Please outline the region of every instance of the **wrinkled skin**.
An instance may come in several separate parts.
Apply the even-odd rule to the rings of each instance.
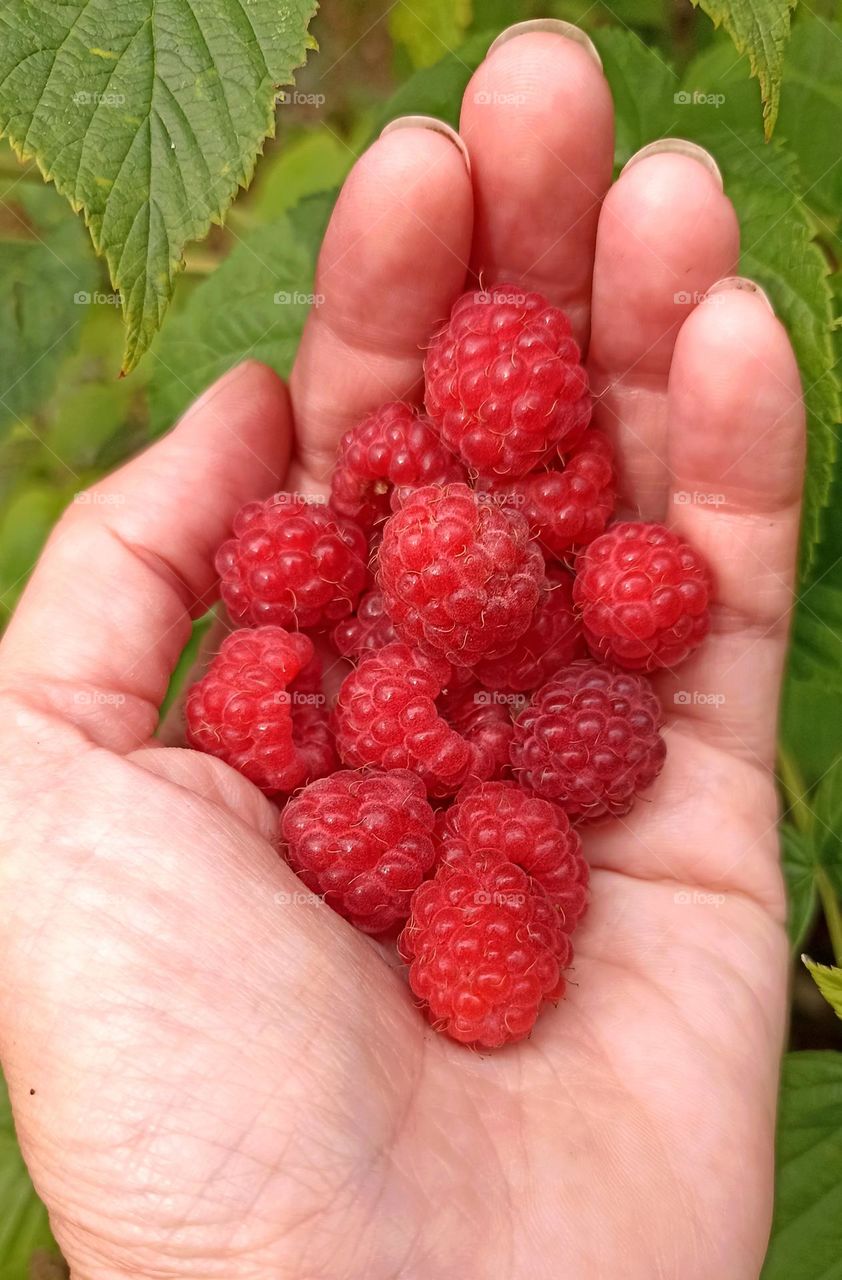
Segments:
[[[703,158],[669,151],[637,159],[611,187],[612,111],[607,85],[583,46],[554,34],[526,34],[497,48],[474,75],[461,125],[473,172],[448,137],[419,125],[389,132],[360,159],[345,186],[322,250],[318,292],[289,392],[267,368],[247,362],[210,390],[167,437],[69,509],[53,536],[3,643],[0,1046],[24,1153],[77,1280],[135,1277],[248,1280],[385,1278],[754,1280],[761,1266],[771,1209],[775,1092],[784,1025],[787,964],[772,765],[777,696],[791,600],[803,446],[799,380],[787,338],[760,294],[733,286],[699,302],[712,283],[733,273],[738,251],[735,213]],[[579,933],[568,999],[543,1017],[529,1042],[488,1057],[464,1050],[427,1029],[389,955],[325,909],[295,898],[296,880],[271,849],[278,814],[252,786],[217,761],[155,743],[158,708],[190,624],[215,596],[212,556],[240,503],[278,488],[324,489],[336,440],[369,407],[417,389],[424,339],[463,284],[468,266],[490,279],[524,279],[571,310],[599,398],[596,417],[619,445],[624,509],[680,528],[710,559],[718,584],[712,638],[679,672],[658,678],[668,712],[668,762],[654,789],[628,818],[587,832],[593,904]]]

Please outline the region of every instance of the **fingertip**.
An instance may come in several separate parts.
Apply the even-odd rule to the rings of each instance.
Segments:
[[[700,303],[716,280],[735,266],[739,251],[739,226],[734,207],[709,169],[687,154],[657,151],[628,165],[606,196],[599,221],[593,289],[592,361],[604,370],[667,375],[677,334],[689,311]],[[635,323],[629,323],[632,308]]]
[[[710,175],[720,190],[725,189],[721,172],[715,159],[709,151],[695,143],[685,139],[672,137],[658,139],[641,148],[630,157],[623,168],[622,174],[626,173],[633,167],[645,160],[658,155],[680,156],[691,161]]]
[[[343,186],[325,240],[326,247],[334,241],[343,252],[348,246],[343,241],[350,227],[363,237],[376,220],[385,214],[406,224],[397,228],[405,234],[418,224],[418,219],[426,214],[438,218],[449,202],[453,229],[460,232],[460,222],[470,226],[471,194],[466,145],[444,122],[426,123],[427,118],[403,117],[392,121],[358,159]]]
[[[678,335],[670,378],[670,450],[679,487],[686,489],[692,479],[722,490],[724,502],[733,509],[761,515],[797,505],[801,490],[805,444],[805,419],[800,372],[786,329],[772,312],[765,293],[740,277],[718,282],[686,320]]]
[[[392,133],[409,130],[421,129],[438,134],[454,145],[461,156],[469,173],[471,166],[469,151],[461,135],[446,122],[433,116],[415,114],[396,118],[388,123],[380,133],[380,139]]]
[[[566,82],[572,95],[578,92],[594,93],[599,101],[605,101],[613,121],[613,105],[598,53],[589,38],[566,22],[551,25],[518,24],[493,42],[470,82],[465,102],[477,101],[470,89],[480,90],[491,82],[502,93],[506,86],[519,87],[523,95],[531,88],[551,88]],[[529,100],[516,99],[509,105],[529,108]],[[541,110],[540,94],[536,94],[533,108]]]
[[[728,277],[714,283],[681,327],[676,344],[674,372],[680,376],[685,363],[695,369],[704,361],[709,361],[714,387],[720,382],[726,391],[737,373],[736,391],[748,390],[752,375],[769,385],[776,399],[801,399],[800,373],[787,331],[775,314],[768,296],[761,287],[743,277]]]

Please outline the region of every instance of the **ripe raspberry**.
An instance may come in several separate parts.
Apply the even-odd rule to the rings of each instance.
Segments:
[[[647,672],[679,664],[700,644],[710,627],[709,603],[712,591],[711,575],[703,559],[688,543],[658,523],[625,522],[616,524],[594,542],[578,558],[574,598],[581,610],[586,641],[593,655],[627,669]]]
[[[590,820],[609,814],[620,816],[630,811],[636,795],[654,782],[663,765],[667,749],[659,731],[662,721],[660,704],[645,677],[627,672],[616,672],[590,661],[572,664],[539,689],[516,722],[512,756],[516,779],[542,796],[557,802],[570,816]]]
[[[365,933],[382,934],[408,918],[411,896],[435,861],[434,818],[422,780],[408,771],[394,770],[390,772],[339,771],[312,783],[286,803],[282,820],[282,833],[287,845],[287,860],[309,889],[323,895],[330,906]]]
[[[462,483],[438,487],[432,486],[414,491],[386,524],[379,553],[378,583],[384,595],[384,604],[400,639],[428,652],[441,654],[456,666],[471,666],[481,658],[507,654],[530,625],[546,584],[542,552],[530,541],[527,523],[519,513],[483,499]]]
[[[510,769],[510,749],[514,734],[514,725],[508,703],[494,699],[472,679],[461,685],[457,680],[457,684],[451,684],[440,700],[440,713],[455,730],[476,748],[479,763],[476,770],[488,778],[498,778]]]
[[[567,814],[557,805],[538,797],[512,782],[491,781],[464,789],[446,812],[438,831],[443,840],[441,860],[451,865],[462,865],[466,857],[492,859],[517,865],[542,886],[560,913],[562,928],[571,934],[585,912],[589,877],[588,866],[582,854],[579,834],[570,824]]]
[[[409,964],[409,983],[415,995],[426,1004],[432,1025],[458,1042],[492,1048],[523,1039],[530,1033],[544,1000],[559,1000],[566,989],[562,972],[573,956],[569,938],[562,930],[558,912],[544,891],[520,867],[504,862],[478,860],[474,866],[440,866],[434,878],[423,883],[413,894],[410,918],[398,942],[401,955]]]
[[[338,623],[332,634],[333,644],[342,656],[356,660],[366,651],[380,649],[396,641],[397,637],[390,619],[384,610],[382,592],[372,590],[363,595],[357,607],[355,615]]]
[[[587,377],[566,315],[541,295],[514,284],[501,284],[490,290],[465,293],[455,302],[448,323],[433,337],[425,362],[425,405],[445,444],[471,468],[487,476],[522,476],[542,463],[555,448],[571,448],[589,422],[591,406]]]
[[[547,570],[550,591],[545,600],[539,605],[531,625],[520,639],[513,653],[500,658],[481,660],[474,668],[475,677],[486,690],[531,691],[549,679],[557,669],[586,654],[581,622],[573,604],[573,578],[567,571],[551,565]]]
[[[444,719],[436,702],[449,681],[451,670],[446,660],[422,654],[398,642],[378,651],[364,654],[355,670],[346,677],[340,689],[333,720],[339,754],[345,764],[355,767],[374,765],[386,769],[410,769],[419,774],[431,795],[453,794],[465,781],[490,779],[498,766],[495,741],[491,748],[485,734],[477,731],[471,739],[464,737]]]
[[[404,402],[391,402],[383,405],[368,415],[342,438],[331,486],[332,507],[342,515],[353,518],[366,530],[387,518],[391,511],[390,498],[393,487],[398,498],[413,489],[427,485],[462,480],[464,475],[453,454],[447,450],[426,419]]]
[[[613,512],[616,498],[613,448],[608,437],[598,429],[589,429],[568,454],[562,467],[530,474],[509,484],[492,486],[500,501],[507,498],[522,511],[544,552],[562,561],[572,552],[586,545],[603,532]]]
[[[306,781],[331,772],[337,762],[320,692],[320,670],[310,639],[299,633],[288,633],[275,625],[253,629],[241,629],[227,636],[204,677],[191,688],[186,701],[187,740],[194,747],[222,759],[269,794],[292,791]]]
[[[351,613],[366,583],[368,548],[364,534],[354,522],[335,514],[327,505],[305,501],[303,497],[280,493],[265,501],[247,503],[236,515],[233,527],[234,537],[221,545],[215,563],[221,579],[221,595],[233,619],[252,626],[268,623],[291,627],[312,628],[325,621],[335,622]]]

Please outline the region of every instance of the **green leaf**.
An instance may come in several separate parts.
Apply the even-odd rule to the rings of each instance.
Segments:
[[[819,990],[838,1016],[842,1020],[842,969],[832,966],[828,966],[816,963],[806,956],[802,956],[802,960],[813,978]]]
[[[790,32],[791,12],[798,0],[693,0],[713,21],[715,26],[722,25],[730,36],[738,52],[748,55],[752,73],[759,81],[763,103],[764,130],[767,138],[771,137],[778,112],[784,53]]]
[[[740,216],[743,241],[741,272],[759,282],[767,291],[779,317],[787,328],[801,372],[808,422],[808,459],[803,502],[801,564],[802,581],[809,582],[815,565],[839,459],[839,438],[836,427],[840,412],[840,385],[834,362],[832,335],[833,311],[826,259],[812,238],[812,228],[804,206],[790,191],[773,193],[744,178],[727,186]]]
[[[5,502],[0,523],[0,620],[4,621],[15,605],[51,529],[65,504],[65,498],[53,483],[24,480],[22,486]]]
[[[354,150],[333,132],[327,129],[308,131],[264,160],[260,167],[247,201],[249,210],[259,221],[267,221],[287,212],[305,197],[335,189],[343,181],[356,157]]]
[[[671,66],[657,53],[646,45],[632,32],[609,27],[595,29],[591,34],[601,56],[606,77],[610,84],[615,104],[615,160],[617,168],[621,168],[632,155],[648,142],[673,132],[681,112],[675,98],[680,88],[678,76]]]
[[[174,422],[182,411],[211,381],[243,359],[254,357],[272,366],[283,376],[288,376],[307,313],[318,301],[311,292],[314,263],[313,247],[302,242],[288,217],[282,217],[243,237],[217,270],[194,290],[181,312],[171,318],[152,350],[155,367],[149,388],[153,432],[164,430]]]
[[[777,131],[796,152],[807,189],[807,199],[828,215],[838,218],[842,209],[842,166],[839,162],[839,124],[842,117],[842,23],[813,18],[795,24],[786,59]]]
[[[0,1073],[0,1204],[4,1207],[0,1218],[0,1280],[27,1280],[30,1260],[34,1251],[43,1248],[55,1252],[56,1248],[49,1226],[46,1210],[34,1191],[18,1147],[5,1083]]]
[[[129,371],[147,348],[166,311],[187,243],[205,236],[212,222],[219,222],[240,186],[248,186],[263,139],[275,131],[274,96],[314,45],[306,33],[316,0],[219,0],[212,5],[189,0],[53,0],[5,0],[0,51],[0,126],[22,158],[35,157],[44,176],[85,216],[96,249],[106,257],[114,286],[121,293],[127,328],[124,368]]]
[[[169,682],[166,694],[160,709],[160,720],[162,723],[167,714],[186,690],[187,683],[199,659],[202,644],[217,616],[216,610],[212,609],[192,623],[191,636],[181,654]]]
[[[431,66],[443,55],[461,43],[471,22],[472,12],[472,0],[412,0],[411,5],[400,0],[389,9],[389,28],[393,41],[405,49],[414,68]]]
[[[389,120],[408,114],[432,114],[456,127],[458,127],[461,99],[472,73],[483,59],[495,33],[482,33],[471,37],[454,53],[447,54],[432,67],[420,69],[406,80],[387,102],[375,125],[372,137],[376,136]]]
[[[832,885],[838,895],[842,895],[842,757],[837,756],[825,773],[811,801],[818,861],[825,869]]]
[[[818,900],[815,878],[816,857],[812,839],[809,833],[799,831],[794,825],[785,822],[781,824],[782,865],[787,888],[788,910],[787,927],[791,945],[794,950],[800,947],[810,928],[815,917]]]
[[[789,1054],[784,1058],[777,1143],[776,1203],[770,1244],[761,1280],[798,1280],[803,1277],[813,1280],[842,1280],[842,1054],[831,1052],[802,1052]]]
[[[94,290],[98,274],[96,261],[80,224],[56,193],[13,173],[0,177],[0,427],[22,418],[51,394],[62,359],[79,341],[79,329],[87,314],[84,302]]]

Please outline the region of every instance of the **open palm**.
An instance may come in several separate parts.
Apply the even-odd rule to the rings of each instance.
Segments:
[[[168,437],[74,505],[57,529],[2,645],[3,822],[0,1045],[25,1154],[75,1278],[101,1280],[124,1276],[241,1280],[381,1278],[751,1280],[761,1266],[769,1220],[777,1065],[783,1035],[786,964],[772,753],[798,521],[803,425],[797,370],[785,335],[759,291],[731,279],[738,252],[736,219],[708,156],[676,141],[639,155],[612,187],[612,110],[607,86],[588,47],[555,31],[530,32],[498,45],[477,72],[464,98],[461,147],[429,122],[401,121],[360,158],[341,195],[322,249],[316,299],[289,392],[268,369],[249,362],[211,389]],[[587,349],[599,422],[618,443],[624,509],[680,527],[712,562],[717,586],[712,638],[678,673],[661,675],[669,755],[662,777],[630,817],[585,831],[593,888],[565,1003],[544,1015],[529,1041],[489,1056],[468,1052],[432,1032],[418,1014],[392,957],[306,895],[272,849],[278,813],[252,786],[216,760],[154,743],[158,707],[194,617],[214,599],[213,553],[239,504],[285,484],[300,491],[324,487],[339,434],[376,403],[418,393],[423,343],[471,272],[485,280],[532,284],[568,310]]]

